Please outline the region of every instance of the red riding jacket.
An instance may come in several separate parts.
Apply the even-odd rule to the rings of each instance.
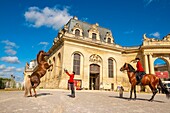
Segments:
[[[74,83],[74,74],[69,74],[67,71],[66,73],[69,77],[70,75],[69,83]]]
[[[136,67],[137,67],[137,71],[141,72],[145,71],[144,70],[140,61],[138,61]]]

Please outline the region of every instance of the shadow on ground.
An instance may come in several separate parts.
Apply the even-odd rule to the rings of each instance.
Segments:
[[[53,95],[50,93],[41,93],[37,94],[37,97],[42,96]],[[29,96],[26,97],[36,97],[34,95],[32,96],[29,95]]]
[[[166,103],[164,101],[154,100],[153,101],[149,101],[149,99],[138,98],[134,99],[135,98],[130,99],[126,97],[113,96],[108,96],[112,98],[117,98],[126,100],[130,101],[131,100],[135,100],[133,101],[138,100],[146,101],[151,102]]]
[[[53,95],[50,93],[41,93],[37,94],[37,97],[40,96]]]

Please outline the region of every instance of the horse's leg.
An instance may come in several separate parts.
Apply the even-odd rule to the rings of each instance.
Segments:
[[[35,98],[36,97],[37,97],[36,91],[34,87],[33,89]]]
[[[28,92],[28,88],[26,86],[25,88],[25,92],[24,97],[27,97]]]
[[[130,99],[132,99],[132,97],[133,85],[131,85],[130,96],[129,100]]]
[[[29,87],[30,96],[32,97],[31,87],[30,89]]]
[[[45,68],[50,70],[47,71],[52,71],[53,69],[53,64],[49,65],[46,61],[46,63],[44,63]],[[51,70],[48,68],[52,67],[52,69]]]
[[[134,85],[134,98],[136,101],[136,85]]]
[[[151,98],[148,100],[151,101],[155,98],[154,97],[158,91],[157,90],[155,86],[149,85],[149,86],[151,89],[153,94]]]

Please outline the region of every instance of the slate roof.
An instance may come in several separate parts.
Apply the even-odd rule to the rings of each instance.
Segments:
[[[72,17],[66,25],[68,26],[68,32],[71,33],[72,33],[72,30],[76,24],[77,23],[80,25],[83,31],[83,36],[88,38],[89,36],[88,35],[88,31],[91,27],[93,24],[88,24],[90,23],[83,22],[79,20],[77,20],[73,18]],[[111,30],[104,28],[103,28],[99,26],[97,27],[99,31],[100,39],[102,41],[104,41],[105,36],[107,32],[110,32],[112,34]]]

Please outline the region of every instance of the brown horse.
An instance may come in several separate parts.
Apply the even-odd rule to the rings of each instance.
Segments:
[[[43,51],[40,51],[37,56],[37,61],[38,65],[36,70],[30,75],[32,76],[27,76],[27,78],[25,80],[25,96],[27,96],[28,92],[30,92],[30,96],[32,96],[31,89],[33,88],[35,96],[35,97],[37,96],[36,93],[35,89],[40,83],[40,78],[44,76],[46,73],[47,69],[49,69],[52,65],[52,69],[53,67],[52,63],[50,66],[48,63],[45,59],[45,56],[49,56],[49,54]]]
[[[169,98],[170,97],[170,93],[164,86],[161,80],[156,76],[152,74],[145,74],[142,79],[141,81],[141,85],[146,86],[144,85],[149,85],[150,89],[151,89],[153,94],[149,101],[152,101],[153,100],[155,95],[156,95],[157,91],[157,87],[160,86],[163,92],[164,91],[165,93],[167,98]],[[129,80],[130,84],[131,83],[130,98],[131,100],[132,98],[132,93],[134,89],[134,99],[136,99],[136,84],[137,86],[136,82],[137,83],[135,70],[130,64],[126,63],[121,67],[120,71],[125,71],[126,69]]]

